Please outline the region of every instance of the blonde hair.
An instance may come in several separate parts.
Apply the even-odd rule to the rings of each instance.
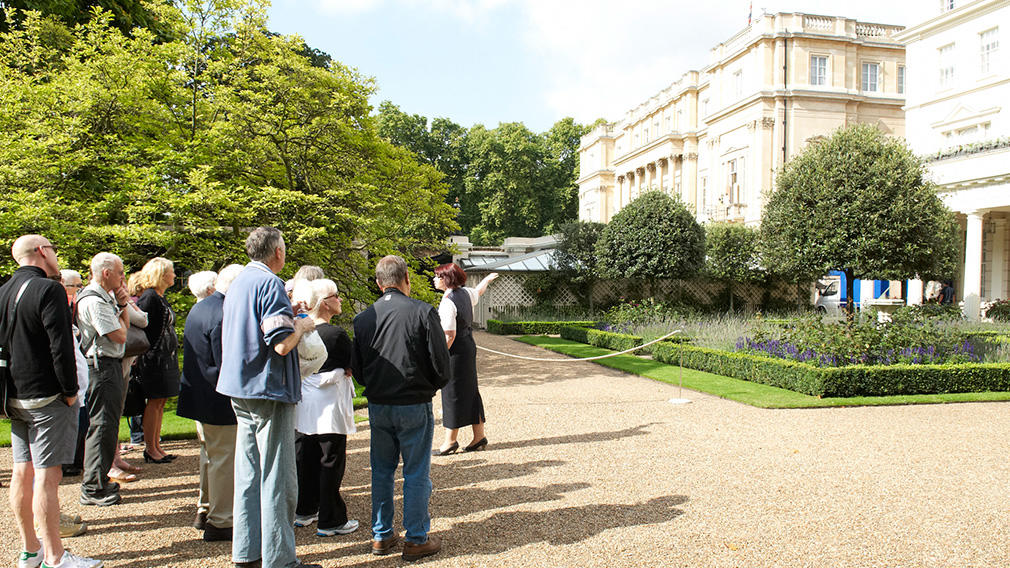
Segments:
[[[314,316],[318,315],[318,309],[323,299],[338,292],[336,284],[332,280],[326,279],[319,279],[315,280],[298,280],[295,284],[292,294],[292,303],[303,303],[309,311],[310,315]]]
[[[140,273],[135,272],[129,275],[127,279],[126,284],[127,293],[131,296],[135,297],[140,296],[143,290],[140,286]]]
[[[157,288],[163,280],[164,276],[170,269],[174,269],[174,264],[168,259],[161,257],[155,257],[148,261],[144,266],[138,275],[137,284],[138,292],[142,292],[147,289],[152,288]]]

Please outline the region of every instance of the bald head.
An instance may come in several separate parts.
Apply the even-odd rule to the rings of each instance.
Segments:
[[[40,235],[24,235],[16,239],[12,247],[12,256],[19,264],[24,265],[25,258],[38,255],[38,249],[44,246],[51,246],[50,240]]]
[[[16,239],[12,247],[12,256],[18,262],[19,266],[33,266],[43,269],[49,277],[59,276],[59,263],[56,252],[56,247],[44,236],[31,234],[33,235],[24,235]]]

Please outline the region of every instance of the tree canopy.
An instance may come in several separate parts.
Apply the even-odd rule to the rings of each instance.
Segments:
[[[576,219],[578,202],[577,191],[578,148],[587,128],[568,118],[558,121],[546,133],[536,134],[521,123],[503,123],[491,130],[479,124],[467,129],[445,118],[428,119],[422,115],[409,114],[387,101],[380,105],[378,116],[379,133],[388,140],[411,151],[421,162],[433,166],[445,176],[444,181],[448,185],[447,202],[454,205],[459,200],[461,230],[476,244],[496,244],[510,236],[539,236],[559,230],[561,224]]]
[[[737,283],[755,282],[763,278],[764,272],[759,262],[758,245],[758,230],[744,225],[732,223],[713,223],[705,226],[706,248],[706,258],[705,271],[707,275],[727,285],[729,293],[729,307],[732,312],[734,304],[734,290]]]
[[[764,210],[761,227],[763,253],[768,267],[787,277],[813,279],[835,269],[847,274],[850,299],[854,278],[878,279],[937,278],[948,277],[955,272],[957,251],[956,219],[937,196],[935,185],[926,179],[924,166],[901,139],[887,137],[872,125],[856,125],[836,131],[828,138],[810,145],[786,165]]]
[[[141,27],[122,34],[106,11],[71,31],[57,18],[28,11],[22,24],[0,36],[0,187],[0,230],[7,240],[28,232],[41,232],[59,244],[64,265],[82,269],[93,254],[103,249],[121,254],[130,269],[157,255],[169,257],[186,269],[218,268],[226,262],[245,262],[242,243],[250,227],[273,224],[286,233],[290,273],[301,263],[321,265],[348,297],[366,301],[374,296],[370,259],[396,252],[414,263],[443,246],[445,237],[456,227],[440,172],[379,137],[367,98],[374,90],[372,80],[337,62],[310,52],[299,37],[274,35],[266,29],[265,5],[254,2],[191,1],[180,6],[157,5],[159,21],[172,30],[170,42]],[[0,271],[9,273],[14,265],[4,258]]]
[[[682,202],[659,191],[650,191],[643,194],[614,215],[609,224],[604,228],[597,244],[598,270],[603,277],[651,280],[666,278],[684,279],[693,277],[703,265],[705,256],[705,232]]]

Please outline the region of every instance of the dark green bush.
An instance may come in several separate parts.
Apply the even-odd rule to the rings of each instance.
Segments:
[[[1010,321],[1010,300],[997,300],[988,307],[985,313],[985,317],[997,322],[1006,322]]]
[[[561,327],[560,334],[562,338],[616,351],[623,351],[641,345],[646,342],[642,337],[599,330],[583,326],[570,326]]]
[[[562,326],[592,326],[597,322],[591,321],[533,321],[503,322],[499,320],[492,319],[487,321],[487,332],[500,335],[554,335],[559,334]]]
[[[682,360],[685,367],[792,390],[813,396],[828,397],[879,396],[963,392],[1010,391],[1010,364],[979,364],[975,363],[932,365],[851,366],[827,368],[745,353],[721,351],[665,342],[652,345],[653,359],[678,366]]]

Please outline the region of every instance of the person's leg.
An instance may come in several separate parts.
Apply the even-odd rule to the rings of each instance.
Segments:
[[[317,483],[319,499],[319,512],[318,529],[333,529],[341,527],[348,522],[346,505],[339,493],[340,486],[345,472],[346,440],[346,435],[336,434],[319,435],[320,458],[318,461],[320,473]]]
[[[431,447],[434,427],[434,420],[431,403],[397,407],[397,429],[403,457],[403,522],[405,530],[405,540],[415,544],[425,544],[430,528],[430,518],[428,509],[432,486],[430,476]]]
[[[107,473],[113,465],[113,456],[118,448],[118,436],[120,416],[124,394],[120,363],[110,359],[99,359],[99,368],[89,368],[89,389],[87,399],[90,423],[86,445],[84,477],[81,492],[92,497],[106,496],[111,492]]]
[[[59,531],[60,517],[60,510],[58,494],[59,486],[62,476],[62,468],[58,465],[36,469],[36,483],[33,504],[35,518],[39,519],[39,531],[44,550],[45,561],[47,565],[52,566],[59,563],[64,551]]]
[[[371,519],[373,538],[380,541],[392,538],[395,534],[393,523],[394,511],[393,491],[394,487],[394,475],[399,461],[400,449],[393,422],[393,410],[397,407],[370,403],[369,408],[372,511]]]
[[[159,398],[161,399],[156,399],[154,433],[155,432],[154,438],[156,447],[161,455],[167,455],[162,446],[161,441],[161,435],[165,405],[167,401],[167,398]]]
[[[485,436],[484,422],[482,421],[472,425],[473,437],[471,444],[475,443],[483,439]]]
[[[158,414],[158,406],[164,404],[164,399],[149,399],[146,404],[143,415],[142,422],[145,449],[150,456],[156,460],[164,458],[165,454],[160,450],[159,446],[160,428]]]
[[[440,447],[440,451],[445,451],[449,449],[455,443],[457,443],[457,439],[459,430],[457,427],[452,429],[446,428],[445,433],[444,441]]]
[[[297,499],[297,475],[294,452],[295,432],[295,404],[257,400],[254,407],[262,419],[262,425],[257,434],[257,443],[261,453],[261,496],[270,496],[260,502],[262,514],[263,566],[283,568],[293,567],[297,562],[295,551],[295,538],[293,524]]]
[[[236,441],[235,445],[233,537],[232,556],[234,562],[249,562],[262,559],[260,500],[260,458],[256,435],[259,425],[259,419],[251,410],[253,400],[232,398],[232,406],[237,418]]]
[[[144,444],[143,423],[143,414],[140,415],[130,416],[127,421],[130,431],[130,439],[132,444],[138,446]]]
[[[296,441],[295,446],[298,483],[298,493],[296,509],[296,517],[306,517],[320,512],[319,478],[320,474],[320,449],[318,436],[296,433]]]
[[[29,553],[36,553],[41,547],[34,525],[33,497],[34,489],[34,468],[31,459],[28,424],[19,417],[23,411],[13,408],[11,424],[13,463],[9,492],[9,502],[17,524],[22,543],[22,550]]]
[[[195,423],[200,450],[198,470],[199,472],[199,483],[197,505],[197,515],[203,514],[205,518],[209,516],[210,503],[209,502],[209,481],[208,474],[209,460],[206,437],[205,425],[197,420]]]
[[[206,492],[208,500],[207,521],[217,528],[229,528],[233,526],[232,506],[233,502],[236,426],[232,425],[211,425],[203,424],[207,453],[207,479]]]

